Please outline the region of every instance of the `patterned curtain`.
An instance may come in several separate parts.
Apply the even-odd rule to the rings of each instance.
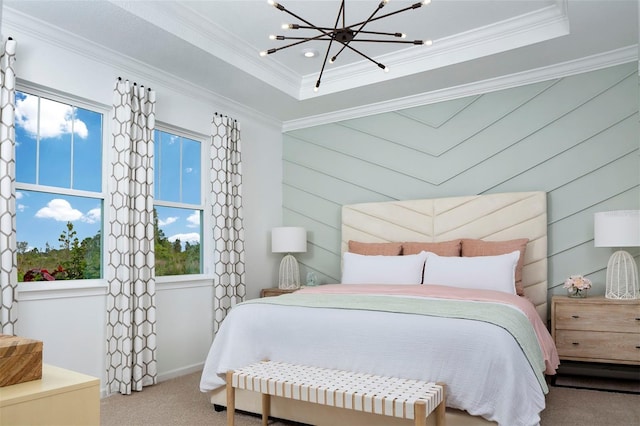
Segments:
[[[16,42],[10,38],[5,43],[0,54],[0,334],[14,335],[17,318],[17,302],[16,298],[17,280],[16,223],[15,169],[15,129],[14,125],[15,107],[15,71],[13,67],[15,60]]]
[[[132,391],[141,391],[144,386],[155,384],[157,379],[156,362],[156,334],[153,202],[155,103],[155,92],[119,79],[115,84],[114,97],[113,141],[110,186],[109,222],[105,230],[108,242],[108,263],[106,267],[108,284],[107,307],[107,393],[116,392],[129,395]]]
[[[244,237],[241,184],[242,180],[240,132],[237,121],[216,113],[213,118],[212,127],[212,139],[210,155],[211,165],[211,184],[213,227],[215,250],[214,263],[215,267],[214,298],[214,333],[216,333],[231,307],[244,300],[246,292],[245,282]]]

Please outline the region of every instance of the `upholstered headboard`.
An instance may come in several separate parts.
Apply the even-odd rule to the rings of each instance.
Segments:
[[[342,206],[342,252],[346,251],[349,240],[365,242],[398,242],[409,241],[432,242],[445,241],[460,238],[473,238],[494,241],[529,238],[525,253],[522,281],[525,294],[535,305],[543,321],[547,321],[547,245],[546,192],[519,192],[457,197],[355,204]]]

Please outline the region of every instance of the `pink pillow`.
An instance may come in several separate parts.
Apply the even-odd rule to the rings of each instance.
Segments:
[[[455,240],[440,242],[402,242],[402,251],[403,255],[407,255],[420,253],[422,251],[431,252],[441,256],[454,256],[459,257],[461,254],[461,240]]]
[[[381,243],[368,243],[349,240],[348,243],[348,251],[352,253],[363,255],[372,255],[395,256],[400,255],[402,248],[402,243],[397,242]]]
[[[462,257],[489,256],[493,256],[507,254],[517,250],[521,253],[516,266],[515,279],[516,294],[524,296],[524,288],[522,282],[522,271],[524,263],[524,259],[526,246],[529,240],[526,238],[503,241],[488,241],[477,239],[462,239]]]

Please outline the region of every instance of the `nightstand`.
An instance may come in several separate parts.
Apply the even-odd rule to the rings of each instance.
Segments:
[[[100,379],[65,369],[44,364],[42,368],[42,379],[29,381],[0,388],[0,417],[2,424],[11,425],[25,424],[32,425],[100,425]]]
[[[640,365],[640,299],[627,300],[607,299],[603,296],[595,296],[584,298],[570,298],[566,296],[553,296],[551,306],[551,329],[560,359],[577,361]]]
[[[266,297],[279,296],[279,295],[291,293],[297,290],[298,289],[290,289],[270,288],[264,288],[266,289],[262,289],[260,293],[260,297]]]

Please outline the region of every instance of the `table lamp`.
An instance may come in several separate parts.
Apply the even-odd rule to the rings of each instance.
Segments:
[[[617,211],[599,212],[594,214],[594,247],[640,247],[640,210],[619,210]],[[640,298],[640,290],[638,282],[638,273],[635,259],[626,251],[620,250],[613,253],[607,265],[605,297],[611,299],[633,299]]]
[[[290,253],[297,253],[306,252],[307,239],[306,238],[306,230],[301,227],[278,227],[272,229],[272,253],[287,253],[283,258],[280,265],[279,274],[279,283],[278,287],[281,289],[298,289],[300,286],[300,274],[297,259]]]

